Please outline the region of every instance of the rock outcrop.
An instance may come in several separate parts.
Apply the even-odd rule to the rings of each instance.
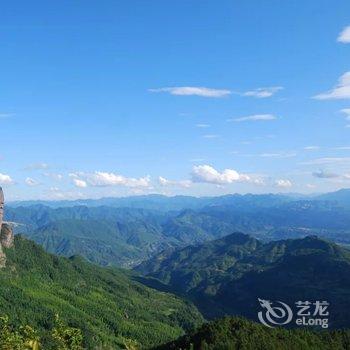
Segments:
[[[9,224],[5,223],[3,223],[1,228],[0,237],[0,242],[1,246],[6,248],[10,248],[13,246],[14,242],[14,237],[12,228]]]
[[[0,269],[5,267],[6,265],[6,257],[5,252],[4,254],[1,244],[0,246]]]
[[[2,188],[0,186],[0,230],[1,230],[3,218],[4,201],[4,197]]]
[[[14,237],[12,227],[7,223],[3,223],[4,200],[4,197],[3,192],[1,186],[0,189],[0,268],[2,268],[6,266],[6,255],[3,248],[10,248],[13,246],[14,242]]]

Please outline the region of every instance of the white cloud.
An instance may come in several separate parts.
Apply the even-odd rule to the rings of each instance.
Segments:
[[[166,186],[170,184],[174,183],[174,181],[168,180],[166,178],[159,176],[158,179],[159,184],[163,186]]]
[[[202,136],[204,137],[202,138],[213,139],[221,137],[219,136],[221,135],[213,134],[207,134]]]
[[[277,152],[275,153],[264,153],[260,154],[260,157],[267,158],[288,158],[295,157],[297,154],[294,152]]]
[[[177,186],[181,187],[188,188],[192,185],[192,182],[189,180],[181,180],[179,181],[169,180],[163,177],[159,176],[158,179],[158,181],[160,185],[165,187],[168,186]]]
[[[48,169],[49,167],[49,165],[45,163],[41,162],[42,163],[34,163],[30,164],[24,168],[26,169],[24,170],[41,170]]]
[[[321,171],[314,172],[312,175],[317,178],[324,179],[338,179],[338,181],[341,181],[346,180],[344,181],[350,180],[350,173],[346,172],[346,173],[339,174],[327,171],[319,170]]]
[[[346,114],[346,120],[350,120],[350,108],[345,108],[347,109],[343,109],[339,112],[345,113],[343,114]]]
[[[42,174],[45,176],[51,178],[57,181],[58,181],[62,180],[64,176],[62,174],[54,173],[50,173],[46,172]]]
[[[345,73],[339,78],[338,83],[333,89],[324,93],[314,96],[315,99],[323,100],[332,99],[350,99],[350,71],[349,71]]]
[[[319,150],[321,148],[318,146],[307,146],[303,148],[305,149],[303,150],[307,150],[311,151],[315,150]]]
[[[254,115],[243,117],[231,119],[227,120],[230,121],[239,122],[250,121],[267,121],[276,120],[277,118],[277,117],[271,114],[256,114],[258,115]]]
[[[76,180],[83,180],[86,184],[94,187],[117,186],[123,186],[131,188],[142,187],[146,188],[150,186],[150,178],[149,176],[138,178],[130,178],[114,173],[96,171],[96,172],[92,173],[88,173],[80,172],[69,174],[70,177]],[[81,186],[84,183],[80,183]]]
[[[249,96],[259,98],[267,98],[272,96],[279,91],[283,89],[283,87],[277,86],[275,87],[271,87],[259,88],[249,91],[242,93],[241,95],[245,96]]]
[[[316,172],[315,173],[314,171],[312,175],[317,178],[326,179],[334,178],[338,178],[339,176],[339,175],[334,173],[322,170]]]
[[[199,128],[208,128],[211,126],[208,124],[196,124],[196,127]]]
[[[231,94],[231,91],[226,89],[215,89],[204,87],[190,87],[186,86],[184,87],[169,87],[153,89],[149,89],[150,92],[164,92],[172,94],[170,95],[189,96],[197,96],[213,98],[218,98],[227,96]]]
[[[86,188],[87,186],[87,182],[83,180],[74,178],[73,181],[74,185],[77,187],[82,188]]]
[[[275,181],[275,186],[281,188],[288,188],[292,187],[292,182],[290,180],[286,179],[279,179]]]
[[[230,184],[236,182],[250,182],[252,181],[251,177],[245,174],[239,174],[236,170],[230,169],[226,169],[221,172],[218,171],[209,165],[201,165],[197,166],[194,166],[192,172],[192,178],[193,182],[199,182],[216,184],[221,185],[226,184]]]
[[[326,157],[322,158],[319,158],[308,161],[302,163],[300,164],[309,165],[320,165],[337,164],[341,163],[339,164],[349,163],[350,161],[350,157]]]
[[[341,146],[339,147],[335,147],[331,149],[335,150],[350,150],[350,146]]]
[[[3,185],[10,185],[14,184],[14,180],[8,175],[0,173],[0,184]]]
[[[28,176],[25,180],[25,183],[29,186],[36,186],[40,184],[38,181],[29,177]]]
[[[306,184],[306,187],[309,189],[315,189],[317,186],[313,184]]]
[[[338,42],[345,43],[350,43],[350,26],[348,26],[343,29],[343,30],[339,35],[337,39]]]

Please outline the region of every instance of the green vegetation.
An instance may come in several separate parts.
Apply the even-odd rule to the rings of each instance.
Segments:
[[[287,330],[279,328],[272,329],[244,319],[226,317],[226,318],[205,324],[197,330],[177,340],[155,348],[154,350],[259,350],[280,350],[284,349],[293,350],[347,350],[350,346],[350,331],[316,332],[301,330]]]
[[[44,247],[46,251],[68,257],[75,255],[79,255],[84,257],[91,262],[96,263],[103,266],[114,265],[127,267],[130,264],[135,264],[148,256],[147,251],[147,245],[143,251],[139,246],[130,244],[121,238],[116,225],[110,222],[99,221],[95,220],[84,220],[68,219],[52,222],[39,228],[30,235],[30,238]]]
[[[18,329],[11,325],[7,316],[0,317],[0,348],[6,350],[39,350],[43,348],[40,337],[39,337],[37,332],[31,327],[27,325],[18,327]],[[81,330],[66,326],[59,317],[60,316],[56,315],[54,328],[47,334],[47,338],[45,342],[47,347],[56,350],[83,350],[83,336]]]
[[[20,236],[15,236],[15,248],[6,249],[7,261],[6,268],[0,270],[0,315],[8,315],[12,328],[17,329],[23,325],[28,325],[36,330],[44,349],[54,349],[51,330],[58,326],[54,315],[59,314],[63,324],[75,329],[80,329],[84,336],[83,345],[85,349],[104,348],[125,348],[127,343],[147,347],[177,338],[187,330],[199,325],[203,320],[195,307],[173,295],[151,289],[137,282],[133,273],[110,268],[101,268],[86,262],[80,257],[65,258],[54,256],[45,252],[40,246]],[[56,341],[68,334],[56,331]],[[80,335],[73,332],[76,338]]]
[[[313,236],[294,240],[275,241],[264,244],[252,237],[241,233],[236,233],[214,241],[208,242],[198,246],[191,246],[173,251],[165,252],[142,264],[136,268],[142,274],[159,280],[180,295],[185,295],[192,300],[207,318],[220,317],[226,315],[242,315],[251,319],[256,319],[259,308],[258,298],[270,300],[281,300],[291,305],[300,300],[325,300],[330,302],[330,323],[332,328],[350,327],[350,319],[347,312],[350,307],[350,252],[345,248]]]
[[[339,208],[334,202],[299,200],[270,195],[264,196],[228,196],[191,202],[190,198],[177,198],[173,204],[178,207],[185,203],[193,208],[175,212],[158,211],[157,204],[167,202],[164,198],[153,198],[152,209],[101,207],[82,207],[51,208],[40,205],[7,209],[7,220],[24,224],[16,227],[50,251],[70,258],[58,257],[45,252],[40,246],[21,236],[16,236],[14,248],[4,249],[7,259],[6,267],[0,270],[0,348],[5,350],[20,349],[44,350],[85,349],[132,349],[149,348],[170,349],[345,349],[350,348],[349,331],[319,332],[296,330],[270,329],[243,319],[227,318],[204,325],[196,331],[190,331],[204,322],[202,316],[192,303],[183,299],[191,300],[208,319],[230,315],[241,315],[255,320],[259,309],[258,298],[283,301],[291,305],[300,300],[326,300],[330,302],[329,325],[334,328],[350,327],[350,252],[345,248],[310,235],[315,232],[345,242],[350,225],[349,208]],[[130,267],[152,256],[136,268],[137,273],[109,267],[101,268],[74,254],[82,255],[92,262],[105,266],[117,265]],[[228,234],[238,228],[265,240],[260,241],[251,236],[240,233]],[[301,237],[307,238],[265,242],[276,237]]]
[[[113,266],[127,267],[135,265],[148,258],[153,254],[166,248],[177,242],[162,235],[161,224],[165,215],[148,210],[104,207],[91,208],[85,207],[59,208],[54,209],[38,205],[29,207],[7,208],[6,215],[8,221],[16,222],[15,231],[25,235],[44,247],[46,251],[68,257],[76,254],[84,257],[91,262],[104,266]]]
[[[311,330],[288,330],[281,328],[268,328],[260,324],[241,318],[226,317],[206,324],[175,340],[151,348],[155,350],[255,350],[279,350],[283,349],[296,350],[348,350],[350,345],[350,330],[345,330],[316,332]],[[0,317],[0,348],[6,350],[44,350],[40,338],[30,326],[22,326],[17,329],[10,326],[7,317]],[[50,342],[50,348],[54,350],[83,350],[82,344],[83,336],[80,330],[68,327],[56,316],[56,325],[49,334],[47,338]],[[128,350],[139,349],[139,344],[129,339],[125,339],[123,348]]]

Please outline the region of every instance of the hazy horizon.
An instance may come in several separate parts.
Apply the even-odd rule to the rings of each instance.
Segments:
[[[250,196],[278,195],[290,197],[299,197],[311,198],[326,194],[342,191],[350,190],[350,188],[342,188],[335,191],[319,192],[308,193],[288,192],[273,192],[255,193],[251,192],[241,193],[235,192],[217,195],[194,195],[172,194],[151,193],[145,194],[139,194],[120,196],[114,196],[92,197],[84,197],[73,199],[50,199],[40,198],[34,199],[10,200],[6,200],[6,204],[25,202],[69,202],[90,201],[94,201],[110,199],[120,199],[149,197],[156,196],[168,198],[181,197],[187,197],[199,199],[220,197],[227,196],[237,196],[235,195],[244,196]]]

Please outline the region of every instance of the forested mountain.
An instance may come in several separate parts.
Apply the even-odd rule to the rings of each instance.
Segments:
[[[134,275],[117,269],[103,268],[88,263],[79,257],[64,258],[48,254],[36,244],[20,236],[16,236],[13,248],[3,249],[7,256],[6,267],[0,270],[0,316],[7,315],[13,325],[29,325],[38,330],[43,342],[43,349],[50,349],[50,344],[45,342],[47,329],[52,329],[56,313],[68,325],[80,329],[84,336],[84,349],[94,349],[102,345],[106,348],[125,348],[129,342],[137,346],[149,347],[180,336],[184,331],[200,324],[203,319],[195,307],[173,295],[151,289],[137,282]]]
[[[332,201],[267,195],[263,196],[232,196],[220,197],[219,202],[200,207],[166,211],[153,209],[104,206],[80,206],[53,208],[41,204],[6,208],[6,220],[14,225],[17,233],[22,232],[50,251],[70,258],[58,257],[45,252],[41,247],[20,235],[16,237],[14,248],[4,248],[6,267],[0,270],[0,315],[8,315],[11,323],[16,327],[27,323],[37,329],[46,349],[50,349],[48,330],[54,329],[55,313],[59,314],[64,324],[81,330],[84,337],[84,346],[91,349],[101,345],[114,348],[136,347],[155,347],[170,341],[162,348],[173,349],[181,344],[186,350],[191,342],[199,349],[198,340],[210,350],[229,344],[233,349],[240,344],[252,348],[258,338],[251,338],[252,343],[245,343],[247,334],[253,331],[264,339],[269,336],[260,326],[236,319],[228,319],[211,324],[174,342],[176,338],[203,322],[203,315],[208,319],[230,315],[240,315],[255,321],[260,307],[257,299],[280,300],[291,305],[300,300],[327,300],[330,304],[329,325],[334,328],[350,327],[350,319],[347,312],[350,306],[350,253],[346,248],[314,236],[315,233],[343,243],[349,242],[350,210]],[[308,339],[312,349],[326,345],[330,340],[314,334],[297,336],[287,331],[275,332],[270,343],[278,348],[279,340],[298,346]],[[110,268],[102,268],[84,261],[78,254],[99,265],[137,266],[134,272]],[[341,348],[348,335],[332,335],[332,342]],[[203,338],[205,332],[213,332],[213,337]],[[218,341],[222,334],[223,342]]]
[[[350,244],[350,209],[340,206],[333,201],[308,200],[277,195],[231,195],[221,197],[192,199],[195,203],[209,204],[197,209],[189,208],[178,211],[174,211],[106,206],[79,206],[56,208],[40,205],[8,207],[6,211],[6,219],[14,223],[16,232],[24,234],[43,246],[50,252],[68,257],[75,254],[82,255],[90,261],[104,266],[109,265],[128,267],[134,266],[167,248],[183,247],[190,244],[198,244],[225,236],[236,231],[245,232],[265,241],[292,238],[300,238],[309,235],[316,235],[344,244]],[[161,202],[182,200],[182,204],[191,205],[191,197],[178,197],[170,198],[159,196],[149,197],[131,197],[130,201]],[[119,200],[127,203],[127,197]]]
[[[24,234],[43,246],[48,252],[68,256],[80,254],[90,261],[104,266],[109,265],[125,266],[134,265],[160,251],[166,248],[181,243],[163,236],[161,226],[167,217],[164,213],[141,209],[104,207],[76,207],[52,208],[40,205],[27,207],[7,208],[6,215],[7,220],[15,223],[15,232]]]
[[[240,233],[236,233],[220,239],[197,246],[191,246],[173,251],[163,252],[147,262],[141,264],[136,269],[144,275],[157,279],[181,295],[185,295],[191,299],[207,317],[211,318],[226,315],[242,315],[256,320],[258,307],[258,298],[270,300],[281,300],[291,305],[300,300],[325,300],[331,303],[330,322],[331,327],[339,327],[350,326],[350,319],[347,312],[350,306],[350,252],[346,249],[324,240],[311,236],[302,239],[275,241],[263,243],[250,236]]]
[[[279,328],[274,329],[268,328],[256,323],[240,318],[232,318],[226,317],[226,318],[205,324],[200,328],[176,340],[155,348],[153,350],[222,350],[226,349],[235,350],[279,350],[283,349],[294,350],[344,350],[349,349],[350,341],[350,331],[318,332],[295,330],[287,330]]]

